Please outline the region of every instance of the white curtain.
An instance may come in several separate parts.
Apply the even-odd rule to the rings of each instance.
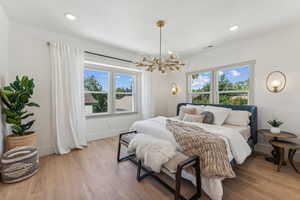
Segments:
[[[73,48],[66,45],[61,42],[50,42],[50,51],[52,74],[52,106],[53,130],[55,138],[56,153],[60,154],[64,154],[75,148],[82,148],[87,145],[86,132],[86,122],[84,112],[84,88],[83,84],[84,62],[84,52],[77,48]]]
[[[141,104],[143,119],[148,119],[153,117],[154,115],[154,106],[152,88],[152,73],[150,72],[145,72],[147,71],[143,72],[142,73],[141,80],[142,84],[141,85]]]

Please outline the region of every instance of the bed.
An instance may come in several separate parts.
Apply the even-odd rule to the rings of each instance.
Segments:
[[[229,108],[233,110],[238,110],[247,111],[251,113],[249,126],[250,130],[250,136],[247,141],[252,150],[254,150],[254,147],[257,143],[257,107],[252,105],[230,105],[212,104],[202,104],[184,103],[179,103],[177,106],[177,110],[176,114],[178,115],[180,110],[180,107],[188,104],[193,105],[202,105],[207,106],[207,105],[219,107]]]
[[[208,104],[189,104],[192,105],[198,105],[222,107],[229,108],[233,110],[241,110],[250,112],[252,114],[249,118],[250,123],[246,126],[242,127],[227,125],[221,126],[205,124],[198,124],[203,128],[218,134],[223,138],[226,144],[228,150],[228,157],[232,164],[233,165],[242,164],[245,160],[252,152],[257,141],[257,107],[248,105],[240,106],[230,105]],[[168,140],[179,148],[180,148],[176,142],[174,137],[165,127],[166,117],[156,117],[150,119],[138,121],[133,124],[131,128],[139,132],[144,134],[148,134],[161,139]],[[222,184],[223,178],[213,178],[201,177],[202,181],[202,188],[206,193],[212,200],[221,200],[223,196],[223,188]],[[195,177],[187,172],[183,172],[182,176],[193,183],[195,183]],[[185,106],[190,103],[181,103],[177,105],[177,116],[179,113],[181,106]],[[179,120],[175,118],[177,117],[173,117],[174,120]]]

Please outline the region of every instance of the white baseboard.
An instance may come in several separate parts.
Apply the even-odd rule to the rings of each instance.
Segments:
[[[113,130],[106,131],[102,132],[99,132],[89,133],[87,137],[87,140],[90,141],[106,138],[116,136],[124,129],[115,129]],[[39,155],[41,157],[53,154],[55,153],[54,148],[51,146],[45,146],[41,147],[38,147]]]
[[[120,134],[119,133],[124,129],[116,129],[112,130],[108,130],[103,132],[99,132],[89,133],[87,139],[89,140],[87,141],[91,141],[105,138],[116,136]]]
[[[38,147],[39,156],[41,157],[53,154],[55,153],[54,148],[51,146],[45,146],[41,147]]]
[[[262,143],[259,143],[255,145],[255,151],[258,152],[267,154],[271,155],[272,147],[271,145]],[[295,154],[294,161],[299,162],[300,162],[300,151],[299,151]],[[286,153],[287,155],[287,152]]]

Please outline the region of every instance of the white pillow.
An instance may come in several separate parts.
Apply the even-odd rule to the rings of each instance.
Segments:
[[[202,115],[185,114],[183,120],[183,121],[192,122],[203,123],[204,116]]]
[[[222,107],[209,106],[205,106],[204,109],[206,111],[212,112],[214,115],[214,124],[219,125],[221,126],[225,121],[229,115],[231,111],[231,109]]]
[[[197,112],[195,113],[199,115],[206,110],[203,109],[205,108],[204,107],[206,106],[202,105],[193,105],[187,104],[186,106],[189,108],[195,108]]]
[[[229,115],[225,122],[227,124],[235,125],[240,126],[248,126],[250,122],[249,116],[250,118],[251,114],[251,113],[247,111],[233,110],[232,110]]]

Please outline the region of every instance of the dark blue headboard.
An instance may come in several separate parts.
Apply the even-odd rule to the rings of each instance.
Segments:
[[[241,110],[248,111],[251,113],[250,122],[249,127],[250,125],[251,132],[251,136],[248,141],[248,144],[253,148],[256,143],[257,145],[257,108],[256,106],[248,105],[231,105],[213,104],[202,104],[184,103],[179,103],[177,106],[177,116],[179,113],[180,107],[188,104],[193,105],[202,105],[206,106],[207,105],[219,107],[231,108],[233,110]]]

